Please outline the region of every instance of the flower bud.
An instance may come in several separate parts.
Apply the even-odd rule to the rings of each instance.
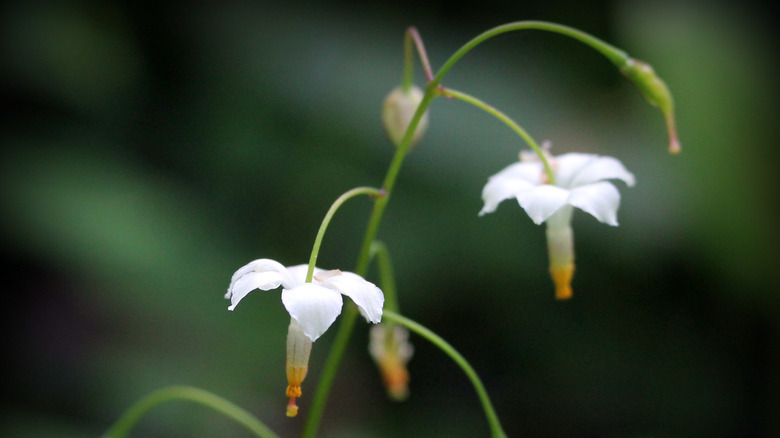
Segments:
[[[382,114],[382,121],[387,134],[395,145],[399,146],[410,123],[424,95],[423,91],[418,86],[413,86],[406,91],[400,86],[392,90],[385,99]],[[413,146],[425,132],[428,124],[428,115],[426,111],[420,120],[409,146]]]
[[[680,145],[676,131],[674,113],[674,104],[672,96],[666,84],[657,75],[649,64],[630,57],[620,68],[621,72],[636,85],[645,98],[650,104],[659,108],[664,115],[666,122],[670,140],[670,145],[669,149],[670,153],[678,153],[680,150]]]

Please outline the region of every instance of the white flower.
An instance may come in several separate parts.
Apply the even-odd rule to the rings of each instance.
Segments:
[[[341,312],[343,302],[341,294],[350,297],[368,322],[377,323],[381,321],[384,297],[380,289],[357,274],[337,270],[327,271],[315,268],[312,283],[305,282],[308,265],[301,265],[286,267],[276,261],[268,259],[258,259],[244,266],[234,273],[225,298],[232,300],[228,310],[233,310],[240,301],[250,292],[256,289],[269,290],[282,286],[282,301],[291,317],[287,341],[287,372],[288,382],[287,395],[290,399],[287,414],[294,417],[297,413],[295,399],[301,396],[300,386],[306,375],[312,343],[328,329]]]
[[[393,400],[401,401],[407,398],[409,392],[408,387],[410,377],[406,365],[412,357],[414,350],[412,344],[408,341],[409,333],[404,327],[395,324],[389,325],[382,323],[371,327],[370,333],[369,352],[379,368],[388,394]]]
[[[548,156],[554,179],[555,185],[550,185],[543,163],[535,157],[531,158],[522,153],[520,162],[511,165],[489,178],[482,194],[484,204],[479,216],[495,211],[499,203],[506,199],[515,198],[533,221],[537,224],[546,222],[551,274],[556,285],[556,298],[567,299],[572,294],[570,285],[574,270],[573,236],[570,224],[574,206],[590,214],[600,221],[609,225],[617,226],[617,212],[620,202],[620,194],[615,186],[607,180],[618,179],[631,186],[635,183],[634,176],[615,158],[591,154],[569,153],[556,157]]]

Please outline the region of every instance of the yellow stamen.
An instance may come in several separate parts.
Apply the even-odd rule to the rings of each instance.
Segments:
[[[287,407],[287,411],[286,415],[289,417],[293,417],[297,415],[298,411],[298,407],[294,401],[302,396],[301,384],[306,376],[308,368],[307,366],[288,366],[286,368],[288,381],[288,385],[286,389],[286,396],[290,399]]]
[[[573,262],[565,265],[552,267],[550,268],[550,272],[556,287],[556,299],[561,300],[566,300],[571,298],[573,294],[571,283],[575,268]]]
[[[400,357],[396,354],[386,354],[379,364],[385,387],[389,396],[394,400],[401,401],[407,398],[409,393],[408,386],[410,377],[409,373]]]

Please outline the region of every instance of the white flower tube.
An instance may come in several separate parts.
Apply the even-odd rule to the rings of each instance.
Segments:
[[[298,411],[298,407],[294,401],[302,395],[301,385],[306,376],[308,369],[308,364],[313,342],[305,334],[295,319],[291,318],[287,338],[287,349],[286,372],[288,383],[286,391],[286,395],[289,399],[287,410],[287,416],[292,417],[296,416]]]
[[[566,299],[571,298],[572,294],[571,282],[574,274],[574,249],[573,232],[570,223],[571,217],[573,210],[571,206],[566,206],[555,213],[548,219],[547,224],[546,232],[549,260],[549,267],[550,273],[556,287],[555,295],[557,299]]]

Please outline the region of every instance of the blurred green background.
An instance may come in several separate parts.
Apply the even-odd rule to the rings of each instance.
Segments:
[[[605,227],[583,213],[574,216],[578,268],[571,302],[554,301],[543,231],[508,201],[494,214],[478,218],[485,179],[514,160],[523,143],[499,122],[461,102],[439,99],[432,104],[430,130],[406,161],[379,234],[394,257],[402,311],[442,335],[471,362],[483,379],[509,436],[623,437],[650,436],[779,436],[780,432],[780,301],[776,281],[778,269],[776,134],[777,51],[767,12],[744,2],[539,1],[435,2],[292,2],[4,2],[0,10],[0,91],[2,98],[0,183],[1,233],[6,297],[2,307],[4,376],[0,434],[5,437],[98,437],[133,401],[162,386],[185,383],[212,391],[251,411],[283,437],[298,436],[304,419],[284,418],[286,314],[277,291],[251,294],[234,313],[223,296],[233,271],[254,258],[269,257],[286,264],[305,263],[323,214],[338,195],[357,185],[379,185],[394,150],[378,122],[382,99],[401,79],[403,30],[416,24],[436,69],[462,44],[489,27],[521,19],[548,19],[592,33],[651,63],[675,93],[683,154],[670,157],[662,118],[602,56],[563,36],[538,32],[513,33],[493,39],[459,61],[444,84],[480,97],[512,116],[538,140],[552,140],[554,153],[581,151],[617,156],[637,176],[636,188],[621,186],[620,228]],[[435,348],[415,337],[410,400],[400,404],[388,401],[367,351],[367,326],[358,324],[326,410],[322,437],[487,437],[487,425],[472,388],[457,367]],[[150,412],[134,433],[134,437],[250,436],[242,427],[200,406],[174,402]],[[333,220],[318,260],[321,268],[353,268],[371,204],[363,199],[348,203]],[[305,416],[335,330],[331,329],[315,345],[300,407]]]

